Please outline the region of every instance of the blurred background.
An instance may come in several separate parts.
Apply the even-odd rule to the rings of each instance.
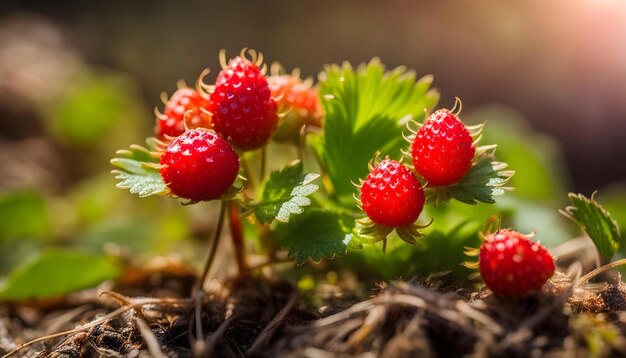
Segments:
[[[487,133],[518,172],[516,197],[528,205],[527,213],[537,212],[537,202],[551,214],[564,205],[567,190],[589,194],[597,188],[619,217],[624,211],[626,164],[626,2],[619,0],[537,0],[510,2],[497,0],[447,1],[237,1],[112,1],[100,2],[5,0],[0,3],[0,235],[0,253],[0,272],[6,272],[42,242],[54,241],[55,245],[78,242],[86,249],[114,241],[141,252],[146,245],[159,254],[184,249],[188,236],[201,237],[211,230],[211,220],[201,220],[201,208],[180,210],[178,203],[157,198],[140,200],[114,187],[109,160],[117,149],[141,142],[152,132],[154,106],[161,107],[160,92],[173,93],[180,78],[192,84],[204,67],[212,67],[214,76],[219,68],[218,51],[223,48],[233,56],[244,46],[263,51],[267,61],[279,60],[287,68],[300,67],[305,75],[316,76],[325,64],[346,61],[356,64],[377,56],[390,68],[403,65],[422,75],[433,74],[441,96],[440,107],[451,107],[456,95],[463,100],[463,118],[470,122],[488,121],[494,130]],[[555,218],[547,214],[539,218],[520,215],[518,221],[528,229],[554,227]]]

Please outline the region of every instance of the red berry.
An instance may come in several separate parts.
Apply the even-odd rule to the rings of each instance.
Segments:
[[[488,287],[496,294],[504,296],[523,296],[540,288],[554,273],[555,265],[553,257],[545,247],[531,240],[527,236],[515,231],[504,229],[488,236],[480,248],[479,265],[481,276]]]
[[[160,163],[163,167],[160,171],[164,181],[172,193],[180,197],[197,201],[206,200],[211,200],[221,197],[231,186],[237,177],[239,169],[239,157],[230,144],[222,137],[213,131],[205,128],[197,128],[185,132],[170,143],[161,158]]]
[[[208,111],[209,103],[208,99],[203,98],[198,92],[190,88],[179,88],[169,99],[161,116],[158,116],[156,120],[155,133],[158,138],[162,140],[167,140],[167,136],[172,137],[176,137],[182,134],[185,130],[185,116],[188,111],[187,118],[187,125],[190,129],[200,127],[211,128],[211,116],[207,113],[203,112],[201,108]]]
[[[297,138],[300,130],[303,125],[321,126],[322,113],[322,109],[318,94],[318,89],[315,87],[311,87],[311,80],[304,81],[295,75],[274,75],[267,78],[272,97],[276,100],[280,111],[286,114],[279,120],[279,127],[277,132],[274,136],[275,140],[279,141]]]
[[[458,182],[468,171],[471,167],[476,148],[469,132],[457,116],[445,109],[434,111],[417,133],[411,147],[412,160],[416,171],[425,178],[430,186],[444,186]]]
[[[243,150],[251,150],[259,148],[267,143],[277,125],[278,119],[276,102],[272,99],[269,87],[266,79],[256,64],[244,58],[238,56],[231,60],[228,65],[218,75],[215,88],[210,97],[214,125],[216,130],[231,141],[235,146]]]
[[[395,160],[385,159],[371,171],[362,185],[361,190],[361,202],[364,211],[371,220],[378,224],[390,227],[403,227],[413,224],[417,219],[423,208],[425,198],[423,190],[416,176],[404,166]]]

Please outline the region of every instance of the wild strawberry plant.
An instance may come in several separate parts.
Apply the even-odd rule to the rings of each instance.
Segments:
[[[424,206],[452,200],[473,204],[479,202],[494,203],[494,196],[503,194],[513,172],[506,169],[506,164],[495,161],[495,145],[478,146],[482,126],[466,126],[454,110],[441,109],[431,114],[439,98],[438,92],[430,88],[433,77],[416,78],[413,72],[400,67],[389,71],[376,59],[355,69],[349,63],[325,66],[315,86],[311,79],[301,80],[297,70],[288,75],[277,63],[273,65],[271,74],[267,74],[262,55],[254,51],[242,51],[241,55],[229,60],[221,53],[222,68],[213,85],[205,84],[207,70],[200,76],[195,90],[184,88],[184,95],[174,95],[166,107],[166,113],[157,116],[155,135],[161,139],[148,138],[146,148],[134,145],[128,150],[118,151],[121,157],[111,160],[117,168],[118,186],[141,196],[164,194],[182,199],[187,204],[202,201],[218,200],[228,207],[231,232],[242,233],[240,216],[246,217],[273,247],[282,250],[298,264],[330,258],[382,242],[384,252],[388,239],[397,236],[408,244],[416,245],[432,219],[421,215]],[[297,155],[280,169],[266,175],[267,157],[272,138],[295,146]],[[246,274],[245,250],[240,237],[233,237],[241,272]],[[164,123],[182,123],[186,130],[181,133],[163,130]],[[175,121],[167,118],[171,101],[177,109]],[[377,164],[379,155],[385,158]]]
[[[477,233],[495,210],[514,226],[530,222],[521,215],[506,218],[510,212],[539,210],[542,219],[547,208],[530,205],[512,194],[495,207],[478,203],[495,203],[495,197],[504,193],[513,172],[495,158],[495,144],[482,145],[479,140],[486,128],[485,138],[494,126],[468,125],[459,108],[435,110],[439,96],[431,87],[432,77],[417,78],[414,73],[403,68],[388,70],[376,59],[355,68],[348,63],[324,66],[316,84],[311,77],[302,79],[298,71],[287,72],[275,63],[267,74],[260,54],[247,51],[229,61],[223,56],[223,69],[209,85],[207,70],[202,73],[193,89],[182,83],[165,103],[162,113],[156,113],[154,138],[148,138],[144,146],[132,145],[113,159],[118,186],[140,196],[168,195],[187,205],[209,200],[221,205],[220,214],[206,219],[228,224],[236,253],[235,259],[243,275],[251,270],[247,264],[244,234],[258,236],[264,248],[270,264],[287,256],[298,264],[346,255],[334,262],[385,277],[437,274],[437,270],[451,270],[466,258],[461,247],[474,245],[478,261],[473,266],[505,266],[504,271],[520,262],[533,262],[532,256],[519,256],[519,250],[504,251],[513,254],[494,264],[493,255],[481,260]],[[103,258],[84,271],[89,279],[55,283],[55,293],[43,289],[51,280],[49,273],[63,265],[70,273],[83,261],[97,262],[95,257],[74,253],[70,256],[53,253],[21,267],[0,288],[0,298],[18,299],[44,297],[85,287],[116,276],[122,267]],[[620,245],[620,230],[609,214],[593,197],[570,193],[571,205],[562,212],[577,223],[597,246],[602,263],[619,264],[622,260],[611,262]],[[513,178],[523,197],[557,199],[564,196],[538,184],[552,180],[547,174],[535,176],[539,167]],[[526,144],[528,136],[513,131],[496,137],[507,140],[507,150],[498,154],[515,163],[511,153],[535,148]],[[11,218],[18,214],[12,201],[6,201],[2,217]],[[210,244],[204,278],[219,244],[216,238]],[[6,219],[1,236],[12,230],[10,224],[23,222],[27,219]],[[532,278],[514,276],[514,281],[543,282],[545,274]],[[544,223],[536,238],[551,241]],[[517,159],[517,167],[527,168],[528,160]],[[489,272],[485,271],[484,280],[489,287]],[[222,228],[219,224],[214,236],[218,238]],[[559,164],[554,160],[549,165],[550,169]],[[530,247],[543,247],[529,241]]]

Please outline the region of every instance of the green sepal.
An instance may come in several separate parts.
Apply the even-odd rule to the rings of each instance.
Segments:
[[[364,244],[373,244],[382,241],[383,243],[383,251],[386,251],[387,238],[394,230],[399,238],[405,242],[412,245],[417,245],[417,240],[415,239],[425,236],[420,230],[429,226],[432,222],[432,220],[426,225],[411,224],[411,225],[400,227],[390,227],[378,224],[367,217],[366,217],[355,220],[355,225],[352,234],[349,238],[351,242],[354,241],[353,245],[358,242],[361,247]]]
[[[501,162],[493,161],[490,156],[485,156],[475,164],[463,178],[459,182],[449,186],[441,187],[425,187],[426,203],[435,203],[440,200],[449,202],[452,198],[464,203],[474,205],[480,202],[491,204],[495,203],[494,196],[502,195],[507,191],[513,190],[513,188],[505,186],[515,172],[511,170],[507,170],[507,164]]]

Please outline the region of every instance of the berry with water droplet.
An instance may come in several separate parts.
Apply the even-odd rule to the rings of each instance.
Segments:
[[[399,162],[389,159],[385,159],[378,164],[369,174],[361,187],[361,199],[362,207],[367,216],[375,223],[389,227],[403,227],[413,224],[417,219],[423,208],[425,198],[423,190],[415,175]]]
[[[174,195],[195,201],[206,201],[216,199],[225,194],[235,181],[239,170],[239,157],[228,141],[212,130],[201,128],[185,131],[181,136],[174,139],[167,147],[160,160],[161,167],[160,172],[163,179],[167,186]]]
[[[238,56],[230,60],[228,64],[220,73],[217,78],[214,91],[210,94],[210,111],[213,115],[213,122],[216,131],[232,142],[234,146],[243,150],[251,150],[259,148],[266,144],[277,126],[278,119],[276,102],[272,99],[267,80],[257,65],[244,57]]]
[[[555,262],[549,251],[542,245],[533,241],[525,235],[512,230],[502,229],[488,236],[480,247],[479,260],[480,273],[487,286],[497,295],[519,297],[537,290],[553,275],[555,268]]]
[[[442,109],[431,114],[416,134],[411,147],[411,154],[413,163],[416,170],[427,182],[429,186],[444,186],[453,184],[461,180],[471,167],[476,149],[471,136],[467,129],[455,114],[446,109]]]

